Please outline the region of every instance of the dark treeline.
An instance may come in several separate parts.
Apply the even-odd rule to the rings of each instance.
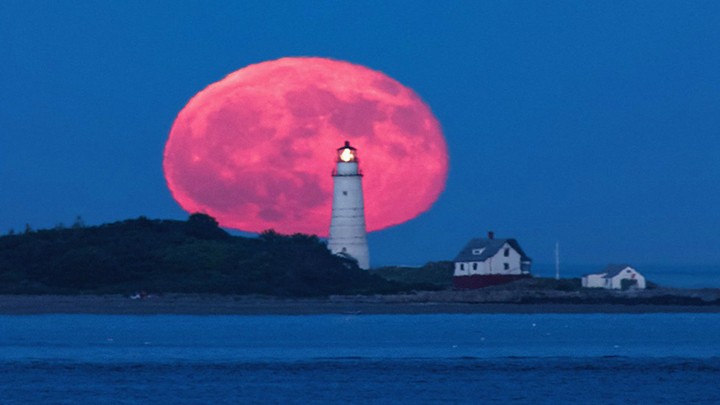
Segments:
[[[452,283],[454,263],[450,261],[442,261],[440,262],[429,262],[421,267],[393,266],[382,267],[372,270],[372,272],[386,279],[412,285],[417,289],[430,290],[435,290],[448,289],[452,288]]]
[[[281,296],[321,296],[333,294],[358,294],[391,293],[407,290],[412,286],[389,280],[358,268],[356,263],[331,254],[319,237],[300,234],[282,235],[270,230],[255,238],[234,237],[222,230],[213,218],[203,214],[192,214],[188,221],[152,220],[143,217],[94,227],[78,226],[32,231],[0,237],[0,293],[24,294],[128,293],[143,290],[153,293],[191,293],[258,294]]]

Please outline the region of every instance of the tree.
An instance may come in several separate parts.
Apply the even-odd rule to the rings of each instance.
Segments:
[[[259,236],[259,239],[267,243],[276,243],[283,239],[283,235],[282,235],[278,233],[273,229],[269,229],[262,231]]]
[[[223,230],[220,229],[217,221],[212,217],[203,213],[192,213],[186,223],[186,234],[200,239],[224,239],[230,236]]]
[[[96,288],[105,285],[111,285],[126,280],[128,275],[123,271],[115,258],[103,248],[84,246],[67,252],[56,259],[52,265],[46,281],[52,285],[80,290]]]

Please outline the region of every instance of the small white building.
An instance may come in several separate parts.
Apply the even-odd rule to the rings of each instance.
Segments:
[[[476,238],[471,240],[460,252],[454,260],[454,272],[453,283],[456,288],[466,289],[479,288],[492,285],[505,283],[530,276],[531,259],[525,254],[515,239],[495,239],[493,233],[489,231],[488,238]]]
[[[636,269],[629,265],[624,264],[620,265],[608,265],[602,272],[593,274],[587,274],[582,277],[582,287],[591,288],[622,289],[622,290],[633,289],[646,289],[646,283],[645,277],[639,273]]]

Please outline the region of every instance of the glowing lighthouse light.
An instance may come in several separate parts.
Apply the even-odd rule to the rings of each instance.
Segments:
[[[354,161],[355,157],[355,149],[349,146],[349,142],[346,141],[346,145],[342,149],[342,151],[339,156],[341,161],[345,162],[349,162]]]
[[[359,169],[356,149],[346,141],[344,146],[338,148],[336,168],[333,172],[333,200],[331,221],[328,244],[328,248],[335,254],[349,256],[356,260],[360,268],[369,269],[369,254],[367,241],[362,184],[362,175]]]

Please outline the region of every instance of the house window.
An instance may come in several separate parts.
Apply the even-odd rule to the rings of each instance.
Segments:
[[[485,249],[483,248],[475,248],[477,249],[473,249],[472,252],[473,255],[481,255]]]
[[[477,270],[477,263],[473,263],[473,270]]]
[[[509,263],[504,263],[504,270],[509,270]]]
[[[465,270],[464,264],[460,264],[460,270]]]
[[[505,248],[504,251],[504,256],[507,257],[509,256],[510,249],[509,248]]]

